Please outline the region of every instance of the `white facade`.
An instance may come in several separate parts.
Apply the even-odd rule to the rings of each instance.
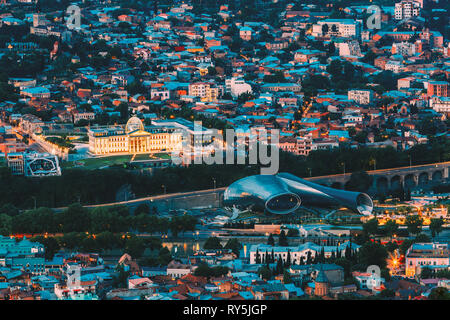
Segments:
[[[318,36],[335,36],[342,37],[346,38],[355,37],[359,38],[361,33],[361,24],[357,21],[350,19],[325,19],[327,20],[318,21],[317,24],[314,24],[313,27],[312,35],[317,37]],[[328,30],[326,33],[322,30],[324,25],[328,25]]]
[[[225,83],[226,87],[226,92],[229,93],[235,98],[244,93],[252,93],[252,89],[251,85],[247,84],[242,78],[238,78],[234,77],[230,79],[226,79]]]
[[[392,48],[392,54],[399,54],[405,57],[407,57],[415,55],[416,52],[415,49],[416,48],[414,44],[407,42],[401,42],[399,43],[393,43]]]
[[[74,113],[73,118],[74,116],[74,123],[76,123],[80,121],[81,120],[91,120],[95,119],[95,113],[91,112],[82,112],[78,113]]]
[[[151,93],[151,99],[153,99],[156,97],[160,97],[160,99],[161,101],[166,100],[170,98],[170,94],[169,90],[163,87],[161,88],[152,88]]]
[[[356,102],[359,104],[364,104],[362,105],[370,104],[372,100],[373,96],[373,92],[370,90],[349,90],[348,93],[348,99]]]
[[[401,1],[395,4],[395,19],[398,20],[409,19],[407,18],[415,17],[420,15],[420,5],[418,2],[406,0]]]
[[[339,51],[339,55],[342,56],[362,56],[361,50],[359,44],[356,40],[352,40],[352,41],[338,43]]]
[[[430,107],[434,109],[436,112],[445,113],[450,113],[450,97],[443,97],[433,96],[430,100]]]
[[[385,279],[379,276],[374,273],[353,273],[353,275],[358,282],[360,286],[361,289],[366,289],[370,290],[374,292],[380,291],[380,290],[383,286],[385,282]]]
[[[399,61],[393,60],[391,60],[387,62],[385,66],[385,70],[390,71],[391,71],[394,73],[399,73],[403,71],[404,69],[404,65]]]

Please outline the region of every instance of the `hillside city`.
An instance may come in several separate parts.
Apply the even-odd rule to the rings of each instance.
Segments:
[[[449,2],[441,0],[93,0],[1,0],[0,5],[0,300],[450,300],[450,91],[450,45]],[[272,147],[269,161],[239,161],[239,156],[251,158],[253,142],[259,150]],[[279,173],[267,178],[259,172],[269,165],[276,165]],[[237,162],[207,162],[225,154]],[[228,132],[235,133],[230,142]]]

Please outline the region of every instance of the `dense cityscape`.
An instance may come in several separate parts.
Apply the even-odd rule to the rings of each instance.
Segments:
[[[240,301],[267,300],[450,300],[450,119],[450,45],[449,2],[441,0],[183,0],[1,0],[0,5],[0,300],[162,300],[195,301],[220,300]]]

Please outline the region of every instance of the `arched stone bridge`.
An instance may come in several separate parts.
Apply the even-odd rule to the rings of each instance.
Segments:
[[[449,179],[449,174],[450,162],[441,162],[432,164],[403,167],[368,171],[366,172],[373,177],[373,182],[369,192],[374,193],[381,191],[394,190],[402,186],[406,189],[427,188],[444,182]],[[345,184],[350,180],[351,173],[347,173],[345,174],[341,174],[306,178],[309,181],[337,188],[344,188]]]

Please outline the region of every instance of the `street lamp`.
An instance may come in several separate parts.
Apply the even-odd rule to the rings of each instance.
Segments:
[[[212,178],[214,185],[214,190],[213,188],[214,192],[214,199],[216,202],[217,198],[217,195],[215,191],[216,189],[216,180],[214,177]]]
[[[374,165],[373,166],[373,170],[376,170],[376,160],[377,159],[373,158],[370,160],[370,164]]]
[[[164,194],[166,194],[166,186],[164,185],[160,186],[164,189]]]
[[[345,162],[340,163],[343,165],[343,171],[344,177],[346,175],[346,171]]]

